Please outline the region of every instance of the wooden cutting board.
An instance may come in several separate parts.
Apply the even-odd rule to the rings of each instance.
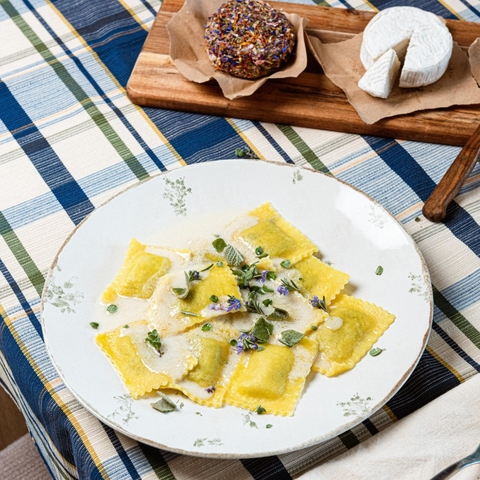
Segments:
[[[212,81],[202,84],[191,83],[181,75],[169,57],[169,37],[166,28],[167,23],[183,4],[183,0],[165,0],[158,14],[137,61],[127,85],[128,97],[136,104],[176,110],[200,113],[344,132],[392,137],[403,139],[453,145],[463,145],[480,123],[480,105],[426,111],[382,120],[372,125],[365,124],[348,101],[344,93],[325,76],[316,60],[310,55],[307,70],[296,78],[269,80],[251,96],[230,100],[224,97],[216,82]],[[347,39],[362,31],[374,14],[369,12],[278,2],[268,2],[273,6],[309,18],[308,29],[314,29],[321,32],[319,36],[323,42],[336,42]],[[480,35],[480,24],[453,20],[446,20],[447,25],[457,43],[465,49]]]

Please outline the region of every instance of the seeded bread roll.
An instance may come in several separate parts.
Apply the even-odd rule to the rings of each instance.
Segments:
[[[220,70],[232,76],[250,79],[254,79],[266,76],[278,70],[289,58],[294,48],[296,37],[292,23],[287,19],[285,15],[264,2],[256,0],[231,0],[221,6],[217,13],[211,16],[206,26],[205,35],[206,51],[215,69]]]

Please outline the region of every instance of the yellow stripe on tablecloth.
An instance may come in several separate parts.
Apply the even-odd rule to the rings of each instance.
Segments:
[[[94,51],[83,38],[66,19],[56,7],[52,4],[51,0],[46,0],[48,4],[56,14],[64,23],[67,27],[92,55],[108,76],[121,92],[125,95],[127,95],[125,90]],[[144,111],[142,107],[132,103],[147,123],[167,147],[179,162],[185,167],[186,163],[180,155],[161,132]],[[144,24],[138,17],[134,17],[140,25],[144,28]]]
[[[394,413],[392,411],[387,405],[384,405],[382,408],[385,413],[390,417],[393,422],[397,422],[398,420],[398,419]]]
[[[91,444],[86,434],[76,418],[64,402],[60,398],[58,394],[47,380],[42,372],[40,368],[32,357],[13,325],[12,321],[9,317],[1,304],[0,305],[0,314],[4,319],[6,325],[26,359],[27,359],[33,370],[44,385],[46,390],[68,418],[72,425],[76,430],[99,471],[104,479],[110,479],[95,450]]]
[[[148,32],[150,30],[149,29],[143,21],[134,13],[133,9],[129,7],[127,3],[123,0],[118,0],[120,4],[124,7],[137,22],[138,23],[142,26],[142,28]]]
[[[431,347],[427,345],[426,350],[439,362],[453,374],[460,382],[462,384],[465,380],[461,374],[454,368],[441,358]]]
[[[443,0],[438,0],[439,2],[440,3],[454,15],[460,20],[465,20],[462,16],[457,13],[448,3]]]
[[[231,118],[229,118],[225,117],[225,119],[232,127],[236,132],[245,142],[254,153],[261,159],[265,159],[254,145],[235,123]]]

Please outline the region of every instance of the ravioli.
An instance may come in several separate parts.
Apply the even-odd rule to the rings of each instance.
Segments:
[[[311,338],[305,337],[292,348],[284,346],[269,344],[264,345],[264,350],[256,351],[244,356],[232,375],[225,397],[225,403],[254,411],[260,406],[265,409],[266,413],[284,416],[292,416],[310,370],[317,353],[317,342]]]
[[[170,249],[163,249],[156,247],[148,247],[134,239],[132,239],[128,248],[125,260],[118,274],[104,292],[101,299],[103,303],[111,303],[119,296],[134,297],[144,299],[148,299],[151,297],[159,279],[171,269],[172,263],[172,255],[177,257],[175,263],[184,263],[184,259],[182,256],[188,255],[188,251],[180,251],[176,252]],[[146,251],[146,249],[150,249],[156,252],[163,254],[163,256]]]
[[[395,316],[375,305],[347,295],[339,295],[330,306],[330,317],[338,318],[342,320],[340,328],[334,330],[327,328],[328,320],[315,332],[310,336],[316,339],[319,345],[319,354],[312,369],[328,377],[332,377],[351,369],[361,360],[379,338],[394,321]]]
[[[108,357],[117,370],[131,395],[134,399],[165,386],[170,382],[169,377],[163,374],[150,371],[145,365],[138,354],[134,344],[128,336],[121,336],[122,327],[109,332],[98,334],[96,338],[96,342]]]
[[[255,254],[257,247],[261,246],[264,252],[269,254],[269,257],[259,260],[258,268],[270,269],[279,268],[280,261],[289,260],[292,265],[311,254],[318,251],[317,247],[302,233],[288,222],[267,202],[231,224],[228,229],[235,229],[232,235],[233,240],[241,251],[248,251],[247,260],[251,263],[258,260]],[[240,227],[235,230],[236,225]]]
[[[309,298],[316,296],[321,300],[324,296],[327,306],[344,287],[350,278],[348,274],[339,271],[324,263],[314,256],[311,255],[295,264],[295,269],[299,272],[302,279],[300,283],[301,287],[309,294]]]
[[[194,266],[200,274],[200,280],[190,282],[190,290],[186,298],[182,299],[175,295],[172,289],[185,287],[186,283],[184,272],[165,275],[160,281],[158,286],[153,295],[146,314],[148,322],[155,325],[161,335],[166,336],[176,334],[208,319],[228,313],[229,309],[237,310],[230,303],[234,297],[239,301],[241,297],[235,276],[227,266],[221,267],[214,264],[209,270],[201,272],[210,266],[202,264]],[[219,301],[211,308],[212,303],[211,296],[218,296]],[[242,306],[238,306],[241,312],[246,309]]]
[[[198,327],[184,334],[188,341],[191,353],[197,358],[198,363],[181,381],[169,383],[168,388],[179,390],[196,403],[217,408],[222,406],[227,383],[239,360],[238,356],[230,344],[230,340],[239,336],[239,331],[229,326],[216,322],[211,322],[209,330],[205,331]]]

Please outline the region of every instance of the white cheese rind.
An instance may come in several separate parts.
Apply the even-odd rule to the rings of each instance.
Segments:
[[[404,65],[400,79],[400,86],[404,88],[413,88],[428,85],[438,80],[446,72],[453,48],[453,39],[448,29],[440,19],[433,14],[414,7],[394,7],[382,11],[373,18],[365,28],[361,50],[361,60],[367,71],[388,49],[394,49],[401,60],[405,57]]]
[[[390,49],[381,56],[367,71],[358,83],[359,88],[360,88],[369,94],[375,97],[384,98],[388,97],[392,89],[400,68],[400,62],[396,53],[393,49]]]

